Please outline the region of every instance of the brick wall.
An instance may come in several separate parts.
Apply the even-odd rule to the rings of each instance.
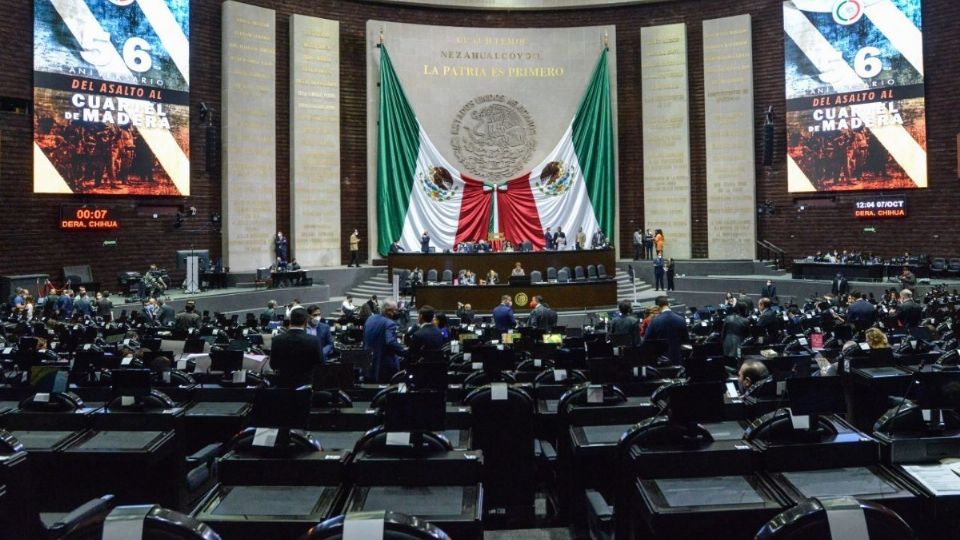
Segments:
[[[342,230],[365,229],[367,201],[364,22],[372,18],[414,23],[459,26],[552,27],[616,24],[619,122],[620,244],[628,245],[633,225],[643,223],[643,189],[639,42],[640,26],[687,22],[691,119],[693,250],[696,257],[706,257],[707,236],[701,20],[749,12],[753,18],[757,144],[757,200],[771,200],[779,211],[758,221],[758,235],[796,255],[828,248],[867,249],[889,256],[907,249],[937,254],[960,251],[955,230],[960,223],[953,203],[958,194],[956,142],[960,118],[954,111],[954,98],[960,91],[956,53],[960,39],[952,23],[960,13],[960,4],[946,0],[927,0],[924,7],[930,189],[910,192],[910,217],[894,222],[865,223],[852,218],[851,201],[856,196],[838,195],[836,208],[794,210],[797,197],[786,193],[783,116],[783,36],[780,0],[688,1],[599,9],[544,12],[475,12],[380,5],[366,2],[319,0],[249,1],[277,11],[277,219],[283,231],[289,230],[288,74],[289,64],[289,15],[297,13],[339,20],[341,41]],[[0,275],[40,271],[59,276],[62,265],[91,264],[96,278],[111,285],[118,270],[142,270],[151,262],[172,267],[174,250],[192,247],[220,252],[220,234],[208,223],[211,213],[219,211],[220,179],[205,173],[204,132],[194,113],[191,144],[192,195],[187,199],[86,198],[82,201],[116,205],[124,225],[119,233],[60,233],[55,226],[60,204],[78,201],[72,197],[31,194],[31,124],[29,116],[0,112],[0,228],[4,232],[0,254]],[[191,100],[195,108],[202,101],[220,110],[220,3],[212,0],[192,1],[191,34],[192,49]],[[32,93],[32,32],[30,8],[22,1],[0,0],[7,13],[21,14],[0,19],[0,31],[9,38],[0,43],[0,96],[30,100]],[[777,112],[775,165],[769,173],[760,167],[762,110],[772,104]],[[138,216],[138,205],[195,206],[199,214],[175,230],[170,217],[158,220]],[[103,247],[104,239],[118,239],[117,247]],[[876,233],[863,233],[868,224],[876,227]]]

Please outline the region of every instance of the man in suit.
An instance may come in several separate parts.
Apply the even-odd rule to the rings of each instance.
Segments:
[[[634,255],[633,260],[636,261],[640,260],[643,249],[644,239],[641,231],[638,227],[633,233],[633,237]]]
[[[762,380],[770,376],[768,369],[764,363],[758,360],[747,360],[742,363],[738,372],[738,376],[741,395],[745,394],[750,387]]]
[[[910,328],[918,326],[922,320],[923,314],[922,306],[914,301],[912,292],[908,289],[905,289],[900,292],[900,303],[896,311],[896,316],[901,325],[906,328]]]
[[[902,273],[898,276],[901,286],[901,290],[912,289],[916,286],[917,280],[914,274],[910,271],[909,267],[905,266],[904,265]]]
[[[307,308],[308,318],[306,329],[306,333],[312,336],[316,336],[320,343],[322,350],[322,357],[325,362],[334,351],[334,343],[332,337],[330,327],[322,319],[322,315],[320,307],[316,305],[311,305]],[[291,309],[291,317],[293,311]]]
[[[355,267],[360,267],[359,258],[359,247],[360,239],[358,230],[354,229],[353,233],[349,236],[349,242],[350,260],[347,267],[357,266]]]
[[[550,332],[557,322],[557,313],[548,306],[543,300],[542,296],[534,296],[533,302],[534,307],[531,311],[529,319],[529,327],[541,329],[545,332]]]
[[[776,286],[772,281],[768,279],[765,286],[762,288],[760,293],[761,297],[766,297],[770,299],[775,302],[777,301],[777,290]]]
[[[468,325],[474,322],[475,315],[472,309],[471,304],[463,304],[458,302],[459,309],[458,307],[457,315],[461,321],[461,325]]]
[[[424,230],[420,240],[421,244],[421,253],[430,253],[430,236],[428,231]]]
[[[267,306],[267,308],[259,314],[259,322],[261,327],[266,328],[270,322],[278,320],[276,306],[277,308],[277,302],[274,300],[269,300]]]
[[[639,341],[639,322],[632,312],[632,305],[630,301],[622,301],[618,303],[619,316],[613,319],[610,325],[610,336],[631,336],[630,344],[634,346],[638,345]]]
[[[647,229],[643,236],[644,258],[648,259],[652,259],[653,255],[654,237],[650,229]]]
[[[772,301],[768,298],[764,297],[759,300],[758,304],[760,311],[760,315],[757,321],[757,325],[760,329],[765,337],[772,338],[777,338],[780,333],[780,324],[781,320],[772,309]]]
[[[365,350],[370,351],[372,355],[372,362],[366,375],[369,382],[388,383],[392,377],[399,369],[399,359],[406,353],[403,345],[399,342],[397,337],[398,325],[395,320],[397,309],[396,303],[387,299],[382,305],[381,312],[370,317],[364,326],[363,342]]]
[[[843,274],[838,272],[835,278],[832,283],[831,288],[832,294],[836,297],[842,295],[846,295],[849,291],[849,283]]]
[[[85,290],[81,288],[79,293],[74,302],[74,306],[75,312],[79,313],[82,316],[88,317],[93,315],[93,311],[92,304]]]
[[[308,318],[308,311],[300,305],[291,310],[289,329],[273,339],[269,363],[271,368],[278,372],[278,385],[282,387],[296,387],[312,384],[314,369],[323,363],[324,357],[321,343],[317,336],[309,335],[306,330]]]
[[[96,300],[96,311],[98,316],[102,318],[104,322],[112,322],[113,318],[113,304],[110,298],[110,294],[107,290],[102,293],[97,291]]]
[[[156,313],[156,321],[165,326],[176,321],[176,312],[168,303],[161,300],[157,302],[158,307]]]
[[[555,238],[552,232],[550,227],[547,227],[544,233],[544,242],[545,240],[544,250],[551,250],[555,249]]]
[[[723,341],[723,355],[729,358],[740,358],[740,348],[742,341],[748,337],[750,332],[750,322],[743,316],[746,310],[744,305],[738,303],[733,306],[730,314],[724,318],[721,333],[721,337]]]
[[[500,304],[493,310],[492,315],[496,328],[502,333],[507,332],[515,326],[516,322],[512,306],[512,298],[508,295],[503,295]]]
[[[669,309],[669,299],[665,296],[658,296],[655,302],[660,314],[654,317],[647,328],[644,337],[644,341],[661,341],[667,344],[667,352],[665,356],[675,365],[680,365],[682,360],[681,355],[681,346],[690,339],[685,321],[683,317]]]
[[[665,289],[664,284],[665,268],[665,264],[662,255],[658,255],[654,260],[655,282],[655,290],[661,290]]]
[[[411,360],[422,356],[425,351],[437,351],[441,350],[445,342],[442,332],[434,323],[435,311],[433,307],[426,305],[419,308],[419,328],[414,332],[410,338],[409,347],[407,355]]]
[[[868,301],[866,296],[860,292],[854,291],[850,296],[850,303],[847,310],[847,322],[853,324],[857,330],[864,330],[872,326],[877,321],[877,314],[876,307]]]
[[[184,311],[176,314],[174,321],[176,330],[187,331],[191,329],[200,329],[200,315],[195,312],[195,303],[192,301],[188,301],[184,307]],[[163,307],[168,307],[165,303]]]

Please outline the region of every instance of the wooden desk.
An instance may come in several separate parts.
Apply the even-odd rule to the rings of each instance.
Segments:
[[[565,266],[570,268],[570,278],[573,279],[575,265],[583,266],[585,271],[588,265],[603,264],[609,277],[615,276],[615,252],[612,248],[601,250],[578,250],[519,252],[463,253],[398,253],[388,255],[388,278],[392,284],[393,268],[412,269],[419,266],[423,271],[425,280],[429,269],[437,269],[439,279],[444,270],[450,269],[455,277],[462,268],[472,270],[481,280],[491,268],[498,273],[501,283],[506,283],[516,262],[520,262],[527,275],[536,270],[540,271],[544,280],[548,279],[546,269],[551,266],[559,270]]]
[[[455,286],[443,285],[421,286],[416,289],[416,301],[418,306],[429,305],[439,310],[451,312],[457,310],[457,302],[469,303],[477,314],[486,315],[501,302],[501,295],[510,295],[514,303],[514,310],[518,312],[529,312],[528,304],[533,296],[541,295],[546,303],[555,310],[609,308],[617,305],[617,284],[614,279],[595,281],[584,281],[565,283],[544,283],[525,286],[500,285],[490,286]]]

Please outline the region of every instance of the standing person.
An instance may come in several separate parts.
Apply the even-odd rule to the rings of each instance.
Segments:
[[[399,369],[399,360],[405,353],[404,347],[398,340],[397,335],[398,325],[396,321],[397,305],[391,300],[386,300],[383,304],[381,313],[371,316],[365,323],[363,337],[364,349],[370,352],[372,356],[372,361],[366,375],[368,382],[388,383],[392,377]]]
[[[675,263],[673,259],[669,258],[666,265],[667,291],[671,291],[675,290]]]
[[[284,262],[288,261],[289,251],[289,245],[288,241],[284,236],[282,232],[278,231],[276,234],[274,241],[275,247],[275,256],[279,259]]]
[[[905,266],[904,265],[902,273],[898,276],[901,286],[901,290],[912,290],[917,282],[915,275],[910,271],[909,267]]]
[[[421,246],[421,253],[429,253],[430,249],[430,236],[428,231],[424,230],[420,240]]]
[[[312,384],[314,369],[324,362],[324,352],[320,340],[317,336],[308,334],[306,328],[309,316],[307,309],[297,305],[291,312],[288,330],[274,338],[272,342],[270,360],[270,368],[278,372],[278,386],[295,388],[304,385]]]
[[[567,243],[565,234],[560,226],[558,226],[557,231],[554,236],[554,246],[556,250],[565,250]]]
[[[620,315],[611,322],[610,331],[611,336],[624,335],[632,336],[631,345],[635,346],[639,344],[640,333],[639,332],[639,322],[633,313],[632,309],[632,305],[630,301],[621,301],[618,306],[618,310]]]
[[[334,350],[334,344],[331,333],[330,327],[323,321],[320,307],[316,305],[310,305],[307,309],[308,318],[306,329],[306,333],[312,336],[316,336],[320,343],[322,354],[322,358],[325,362],[330,356]],[[298,310],[295,307],[291,312],[291,320],[294,312]]]
[[[663,255],[665,239],[662,229],[657,229],[654,237],[654,241],[657,254],[661,256]]]
[[[175,316],[175,329],[183,331],[189,331],[190,328],[196,329],[200,329],[201,316],[195,312],[195,304],[193,301],[189,301],[184,305],[184,310]]]
[[[674,365],[681,365],[681,346],[689,340],[689,335],[684,318],[678,314],[671,311],[669,307],[669,299],[665,296],[658,296],[655,301],[660,313],[654,317],[645,332],[644,340],[659,341],[666,343],[667,347],[666,355]]]
[[[664,260],[662,255],[658,255],[654,260],[655,282],[655,290],[660,290],[664,289],[664,274],[665,276]]]
[[[348,263],[348,267],[355,266],[360,268],[359,259],[359,248],[360,238],[358,230],[354,229],[353,233],[350,235],[349,240],[350,262]]]
[[[741,356],[741,344],[750,334],[750,323],[744,316],[746,310],[744,304],[737,304],[732,307],[731,313],[724,318],[721,333],[721,337],[723,345],[723,353],[725,357],[739,359]]]
[[[96,298],[96,304],[97,316],[101,317],[104,322],[107,323],[112,322],[113,318],[112,312],[113,306],[112,302],[110,299],[110,295],[109,291],[105,291],[102,293],[97,291]]]
[[[445,340],[442,332],[435,324],[435,311],[433,307],[426,305],[419,309],[419,327],[410,338],[409,347],[407,356],[412,360],[422,356],[425,351],[440,351],[443,347]]]
[[[761,297],[766,297],[771,299],[774,303],[778,303],[777,290],[776,285],[771,281],[773,280],[768,279],[765,286],[762,289],[760,293]]]
[[[503,295],[501,299],[501,303],[493,310],[492,315],[494,323],[498,331],[502,333],[508,331],[516,325],[516,321],[512,307],[512,298],[508,295]]]
[[[838,272],[835,278],[832,283],[831,288],[831,293],[835,296],[845,295],[849,293],[849,283],[845,277],[843,273]]]
[[[633,238],[634,254],[633,260],[636,261],[640,260],[643,249],[643,235],[640,228],[636,228],[633,234]]]
[[[649,259],[653,259],[653,249],[654,237],[650,229],[647,229],[643,236],[643,245],[645,254],[643,258]]]
[[[582,227],[580,227],[576,235],[575,250],[581,250],[585,249],[587,238],[585,233]]]
[[[555,238],[551,231],[551,227],[547,227],[544,233],[544,242],[545,240],[544,250],[555,250]]]

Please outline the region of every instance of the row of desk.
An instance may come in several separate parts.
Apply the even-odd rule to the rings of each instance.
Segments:
[[[849,280],[873,281],[878,282],[897,277],[905,266],[918,278],[924,278],[929,277],[929,268],[925,265],[910,264],[906,265],[885,263],[881,264],[849,264],[818,262],[814,262],[806,260],[793,260],[792,275],[793,279],[812,279],[831,280],[835,278],[836,274],[841,273]]]

